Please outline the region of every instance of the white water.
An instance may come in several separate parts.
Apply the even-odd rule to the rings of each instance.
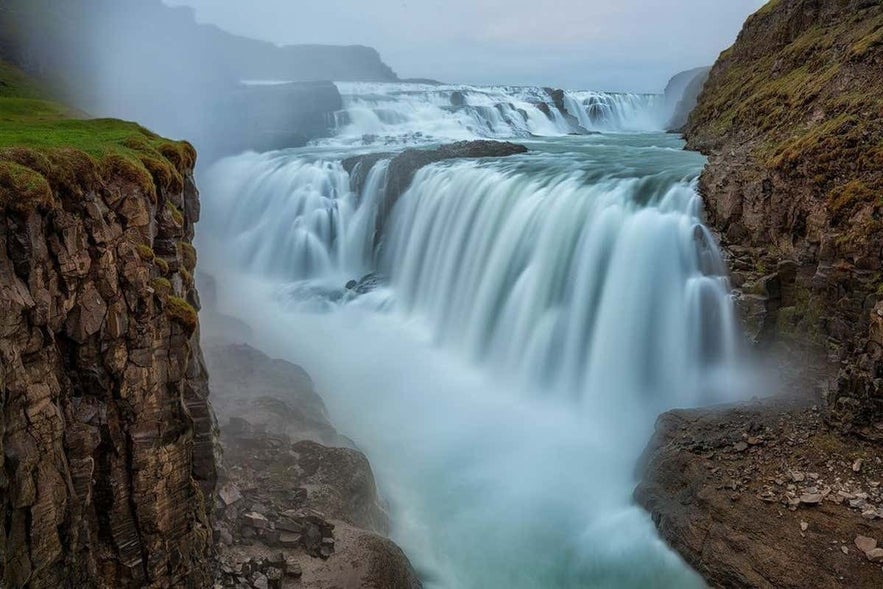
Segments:
[[[406,143],[468,139],[477,137],[500,138],[539,136],[556,136],[602,131],[634,131],[661,130],[670,113],[666,112],[662,95],[584,92],[565,92],[561,110],[546,89],[534,87],[483,87],[456,85],[440,86],[405,84],[338,83],[345,109],[337,113],[335,142]],[[566,115],[572,116],[574,125],[565,120]]]
[[[731,399],[740,394],[740,335],[734,319],[725,272],[713,240],[703,225],[693,182],[703,162],[669,135],[647,133],[532,139],[528,156],[437,164],[421,170],[375,236],[387,162],[378,162],[357,194],[340,162],[351,149],[329,146],[227,159],[214,167],[205,183],[202,267],[219,276],[224,309],[254,326],[259,348],[305,366],[317,381],[339,428],[366,450],[392,508],[394,533],[430,588],[699,587],[697,578],[658,539],[648,516],[632,504],[633,469],[659,411]],[[372,270],[388,277],[385,287],[360,296],[342,286]],[[640,115],[616,107],[623,126],[641,126]],[[420,123],[440,129],[449,123],[445,109]],[[594,99],[587,93],[571,97],[584,103]]]

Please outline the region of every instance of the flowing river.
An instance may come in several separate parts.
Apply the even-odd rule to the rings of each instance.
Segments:
[[[683,149],[679,137],[661,132],[666,110],[660,96],[548,91],[543,89],[341,84],[345,107],[336,117],[337,136],[306,148],[261,154],[250,153],[218,162],[204,177],[203,268],[218,277],[222,310],[251,324],[258,348],[302,365],[313,375],[337,425],[367,453],[391,512],[394,539],[403,547],[429,588],[700,587],[702,582],[659,540],[649,516],[631,502],[636,462],[662,410],[736,400],[744,392],[742,338],[734,315],[726,273],[714,239],[702,223],[701,203],[694,186],[705,159]],[[384,203],[389,157],[347,171],[346,157],[474,138],[512,139],[528,147],[529,153],[507,157],[448,161],[423,167],[388,211]]]

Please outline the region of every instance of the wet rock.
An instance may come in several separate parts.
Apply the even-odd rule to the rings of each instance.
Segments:
[[[366,162],[372,165],[381,159],[390,159],[383,197],[378,207],[378,213],[376,221],[375,238],[377,242],[381,240],[386,223],[393,208],[400,197],[409,187],[417,171],[430,164],[453,159],[471,159],[491,157],[506,157],[525,153],[529,150],[525,146],[513,143],[487,140],[457,142],[432,149],[408,149],[396,155],[386,154],[376,154],[365,156],[358,156],[344,160],[341,165],[352,174],[361,170],[360,178],[367,178]],[[354,183],[354,192],[361,193],[363,185]]]

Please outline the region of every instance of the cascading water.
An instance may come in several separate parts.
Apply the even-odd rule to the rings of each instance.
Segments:
[[[601,131],[661,130],[666,119],[665,102],[661,95],[559,91],[533,87],[485,87],[439,85],[338,83],[345,109],[336,114],[336,141],[401,143],[464,139],[478,137],[501,138],[579,134]]]
[[[319,384],[338,424],[366,450],[392,507],[394,534],[431,588],[699,587],[696,577],[659,541],[647,516],[632,504],[633,466],[661,410],[729,399],[739,393],[740,338],[717,245],[701,221],[700,201],[692,185],[704,161],[673,136],[649,132],[530,139],[530,153],[508,158],[445,162],[424,167],[387,212],[387,156],[353,168],[342,164],[354,152],[343,129],[337,143],[285,152],[247,154],[218,163],[207,177],[203,267],[219,276],[227,310],[250,323],[266,351],[305,365]],[[460,125],[472,116],[445,107],[447,89],[421,86],[409,93],[361,87],[346,102],[351,111],[358,102],[375,114],[387,102],[383,133],[399,124],[412,130],[420,113],[425,127],[484,137],[482,129]],[[638,98],[628,106],[611,107],[603,120],[619,128],[647,126]],[[343,284],[375,271],[383,285],[360,292]],[[565,101],[567,111],[592,103],[592,96],[573,93]],[[517,125],[495,131],[520,137]],[[465,103],[477,106],[480,98],[466,94]]]

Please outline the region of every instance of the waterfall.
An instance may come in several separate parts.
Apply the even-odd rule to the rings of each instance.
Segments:
[[[663,95],[559,91],[535,87],[491,87],[403,84],[337,83],[343,97],[344,109],[336,114],[336,142],[356,142],[409,143],[438,140],[457,140],[477,137],[498,138],[541,136],[557,136],[602,131],[636,131],[661,130],[667,115]],[[555,100],[556,92],[562,92],[563,101]]]
[[[641,402],[664,406],[696,404],[726,398],[721,384],[709,380],[737,359],[739,334],[729,295],[725,269],[713,239],[700,219],[700,200],[691,182],[671,175],[642,177],[592,176],[563,167],[539,170],[519,160],[438,164],[422,169],[394,208],[384,236],[376,234],[389,159],[381,159],[368,170],[352,170],[366,178],[355,184],[340,162],[253,154],[226,161],[213,175],[212,193],[225,212],[221,228],[240,267],[290,281],[314,279],[339,286],[375,270],[389,277],[397,311],[429,321],[436,343],[498,371],[587,400],[615,386]]]
[[[698,217],[699,199],[693,187],[687,182],[665,183],[656,179],[607,179],[590,185],[574,173],[538,178],[503,164],[484,165],[468,162],[430,167],[420,172],[396,209],[383,263],[403,311],[427,317],[439,344],[461,351],[475,361],[488,361],[506,374],[523,373],[523,378],[564,391],[579,391],[586,397],[602,395],[615,383],[618,390],[644,394],[650,403],[654,394],[671,393],[664,403],[693,404],[711,399],[689,395],[709,394],[709,383],[698,380],[714,366],[726,366],[735,360],[737,334],[723,266],[712,239]]]
[[[713,236],[705,226],[695,184],[705,159],[684,149],[680,138],[666,133],[623,131],[652,125],[655,97],[558,92],[559,110],[545,89],[464,91],[428,86],[402,94],[388,86],[358,89],[360,107],[351,97],[340,131],[356,137],[358,117],[377,127],[378,136],[352,142],[345,137],[301,149],[233,157],[217,163],[202,181],[205,196],[200,240],[200,267],[218,277],[222,310],[253,327],[253,342],[271,354],[304,365],[323,392],[334,420],[367,453],[392,512],[393,536],[416,565],[428,589],[630,587],[697,588],[702,584],[658,538],[651,520],[631,499],[635,463],[661,410],[734,400],[754,388],[742,376],[745,362],[725,268]],[[528,153],[509,157],[443,161],[420,168],[407,186],[390,198],[397,167],[390,164],[400,141],[429,142],[429,132],[476,137],[476,129],[509,137],[538,130],[518,102],[544,97],[551,102],[536,109],[558,132],[570,125],[619,128],[600,135],[531,137]]]

